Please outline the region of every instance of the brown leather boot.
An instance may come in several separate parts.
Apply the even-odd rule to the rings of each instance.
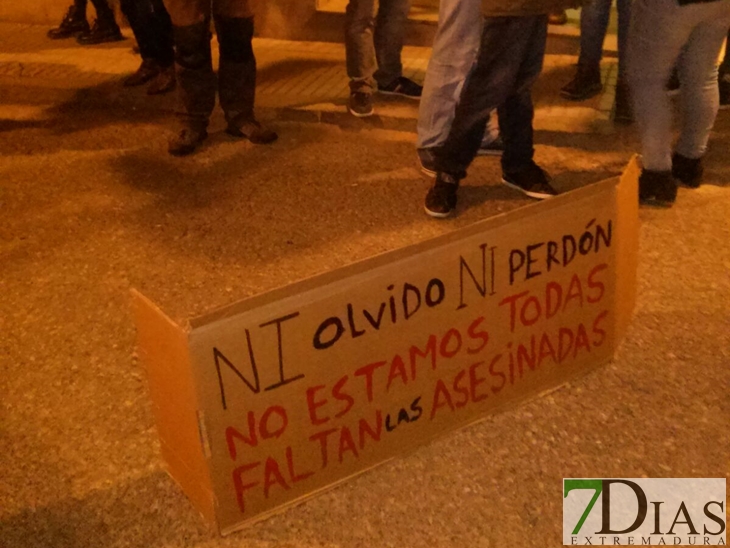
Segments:
[[[160,70],[147,89],[147,94],[152,95],[165,94],[175,89],[176,85],[176,78],[174,65]]]

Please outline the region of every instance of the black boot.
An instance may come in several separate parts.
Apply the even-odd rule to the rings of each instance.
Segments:
[[[81,34],[77,38],[77,42],[82,45],[92,45],[110,42],[125,40],[118,26],[114,20],[97,18],[89,31]]]
[[[143,59],[141,64],[137,70],[123,80],[123,85],[126,87],[130,87],[142,85],[150,81],[160,73],[161,69],[157,63],[157,62],[151,59]]]
[[[669,207],[675,202],[677,194],[677,185],[671,171],[654,171],[643,169],[639,181],[639,199],[642,204],[665,207]]]
[[[59,26],[48,31],[47,37],[51,39],[65,39],[81,33],[89,32],[90,28],[86,18],[85,9],[81,10],[76,4],[70,6]]]
[[[561,95],[565,98],[576,101],[586,100],[599,94],[603,88],[601,81],[600,66],[591,67],[582,65],[578,65],[578,69],[574,78],[562,88]]]

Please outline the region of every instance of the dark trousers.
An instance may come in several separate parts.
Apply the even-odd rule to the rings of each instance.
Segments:
[[[724,75],[730,74],[730,30],[728,33],[724,58],[720,67],[720,73]]]
[[[449,135],[444,145],[436,150],[436,169],[460,178],[464,177],[479,148],[490,113],[493,109],[498,108],[500,130],[506,148],[502,157],[502,167],[504,172],[516,172],[531,164],[534,155],[532,122],[534,114],[531,91],[542,69],[547,37],[547,15],[518,17],[485,17],[479,54],[475,67],[464,88]]]
[[[244,0],[195,0],[165,0],[165,4],[172,18],[178,87],[183,106],[181,116],[185,124],[199,129],[207,127],[208,121],[215,105],[216,81],[212,66],[211,50],[210,17],[214,21],[219,44],[220,58],[218,76],[218,88],[220,104],[229,122],[253,119],[256,81],[256,62],[252,46],[254,23],[248,3]]]
[[[174,62],[174,48],[172,22],[162,0],[121,0],[120,6],[130,25],[138,44],[141,57],[146,60],[155,60],[163,69],[172,66]]]
[[[107,22],[114,22],[114,15],[113,11],[106,0],[90,0],[95,9],[98,19]],[[79,12],[86,14],[87,0],[74,0],[74,4]]]

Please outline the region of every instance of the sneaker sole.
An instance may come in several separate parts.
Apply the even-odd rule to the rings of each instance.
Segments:
[[[403,94],[403,93],[378,90],[378,93],[385,95],[391,96],[395,96],[405,98],[410,100],[419,101],[420,101],[421,97],[422,96],[414,96]]]
[[[554,195],[534,192],[529,191],[522,188],[510,182],[503,178],[502,179],[502,183],[509,187],[519,191],[531,198],[541,200],[547,199],[555,197]]]
[[[426,207],[424,205],[424,210],[427,215],[433,218],[442,219],[446,218],[452,215],[453,211],[452,212],[444,213],[435,212],[430,210]]]
[[[435,178],[437,174],[436,171],[428,169],[422,164],[420,160],[418,160],[417,163],[419,169],[421,173],[429,178]]]
[[[358,118],[366,118],[374,115],[375,113],[374,109],[372,110],[368,113],[358,113],[348,107],[348,109],[349,113]]]

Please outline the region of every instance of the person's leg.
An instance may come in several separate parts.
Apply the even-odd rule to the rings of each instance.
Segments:
[[[174,90],[176,83],[174,64],[174,43],[172,22],[162,0],[144,0],[149,1],[150,9],[148,24],[152,32],[154,48],[154,59],[159,68],[159,72],[146,90],[149,95],[161,94]]]
[[[547,33],[547,15],[519,17],[495,17],[485,18],[480,51],[475,67],[464,88],[448,138],[442,147],[435,149],[437,177],[434,184],[426,196],[425,211],[433,217],[446,217],[455,209],[459,180],[466,176],[466,171],[476,154],[483,136],[487,120],[494,108],[508,102],[511,109],[504,123],[531,123],[531,101],[527,104],[525,97],[534,80],[528,76],[534,70],[537,51],[544,53],[545,41]],[[508,132],[504,150],[510,162],[532,156],[531,129],[501,127],[503,133]],[[548,187],[545,173],[530,161],[531,172],[539,171],[539,176]],[[541,59],[536,68],[539,73]]]
[[[618,73],[615,94],[615,100],[614,121],[617,123],[629,124],[633,122],[633,110],[631,105],[630,92],[626,75],[626,67],[627,65],[626,56],[628,48],[628,35],[631,17],[631,0],[617,0],[618,22]]]
[[[502,158],[502,169],[505,174],[513,174],[528,168],[534,163],[533,126],[534,109],[532,99],[532,88],[541,73],[547,38],[547,21],[537,18],[527,39],[527,43],[512,91],[503,104],[499,106],[498,112],[505,148]]]
[[[65,39],[89,31],[89,27],[86,15],[87,0],[74,0],[74,2],[68,9],[59,26],[49,30],[47,34],[48,38],[53,39]]]
[[[115,19],[113,11],[106,0],[91,0],[96,12],[96,18],[94,24],[88,32],[83,33],[77,37],[77,41],[83,45],[91,45],[119,41],[124,39],[119,27]]]
[[[722,19],[722,14],[708,8],[708,18],[695,27],[683,52],[679,68],[679,75],[682,91],[680,97],[682,116],[681,133],[675,147],[676,154],[689,159],[701,159],[705,154],[710,133],[717,115],[719,104],[717,77],[717,59],[730,24],[730,15]]]
[[[402,64],[401,55],[404,42],[404,37],[411,0],[380,0],[374,30],[373,40],[378,68],[373,76],[379,87],[384,88],[392,85],[402,74]]]
[[[374,86],[373,76],[376,69],[375,52],[373,38],[375,20],[374,13],[375,7],[374,0],[350,0],[346,8],[345,23],[345,38],[347,74],[350,79],[350,86],[352,91],[361,91],[367,93],[372,93]]]
[[[247,138],[252,142],[261,144],[273,142],[277,137],[276,133],[265,128],[255,120],[254,110],[257,68],[252,42],[254,34],[254,19],[251,11],[243,0],[213,0],[213,14],[219,45],[220,58],[218,76],[220,106],[225,114],[228,125],[226,132],[234,136]]]
[[[464,84],[475,62],[479,49],[482,22],[480,2],[472,0],[441,0],[440,5],[438,29],[433,44],[432,54],[427,69],[419,112],[417,149],[441,146],[448,135]]]
[[[192,153],[207,136],[207,128],[215,103],[215,77],[212,66],[210,42],[211,38],[210,29],[211,5],[210,0],[165,0],[165,5],[172,20],[175,49],[176,70],[180,101],[182,106],[178,113],[182,128],[178,136],[170,141],[169,152],[174,155],[184,155]]]
[[[561,89],[561,96],[571,100],[584,100],[599,94],[603,88],[601,81],[600,63],[602,58],[603,46],[608,26],[612,0],[594,0],[582,6],[580,20],[580,50],[577,70],[573,79]]]
[[[127,19],[137,42],[142,62],[138,70],[123,80],[124,86],[134,86],[141,85],[156,77],[160,69],[156,61],[157,53],[155,45],[156,35],[150,24],[151,5],[150,0],[120,0],[121,11]]]
[[[720,108],[730,108],[730,31],[729,31],[726,39],[725,48],[725,53],[723,61],[720,67],[719,76]]]

